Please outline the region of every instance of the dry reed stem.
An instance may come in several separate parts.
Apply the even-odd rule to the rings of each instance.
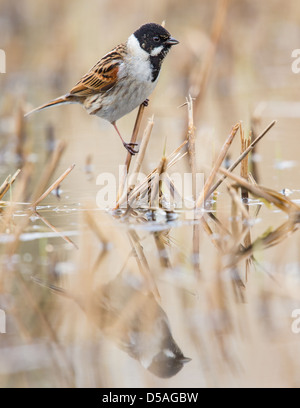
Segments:
[[[258,185],[257,181],[256,180],[250,171],[248,175],[248,180],[250,183],[254,185]]]
[[[138,111],[136,120],[131,138],[130,143],[136,143],[140,127],[144,111],[145,107],[145,105],[143,104],[141,104]],[[127,174],[129,171],[130,166],[131,162],[132,156],[128,151],[125,163],[125,165],[127,169]]]
[[[265,109],[266,105],[263,101],[256,106],[256,107],[252,115],[251,120],[251,143],[257,137],[258,133],[258,128],[261,122],[263,111]],[[253,175],[256,182],[259,182],[259,172],[257,163],[255,160],[251,160],[251,171]],[[255,146],[252,152],[254,156],[257,150],[257,146]]]
[[[149,118],[149,119],[143,135],[138,155],[137,155],[132,171],[132,173],[134,177],[131,184],[130,189],[135,186],[138,174],[140,171],[145,155],[147,149],[151,134],[154,124],[154,118],[153,114],[151,118]]]
[[[14,174],[12,177],[9,175],[0,187],[0,201],[15,181],[17,177],[21,171],[19,168]]]
[[[8,175],[0,187],[0,199],[2,199],[2,198],[6,193],[9,190],[11,181],[11,175]]]
[[[34,210],[36,209],[37,205],[47,197],[52,191],[58,187],[61,183],[75,167],[75,164],[73,164],[53,183],[31,206]]]
[[[226,235],[230,236],[231,235],[230,232],[222,223],[212,212],[203,213],[204,217],[208,217],[216,224],[218,229],[219,229],[222,234],[222,235]]]
[[[174,157],[170,163],[168,160],[168,164],[167,169],[171,168],[172,167],[185,157],[188,153],[189,152],[184,152],[186,153],[179,154]]]
[[[299,229],[299,224],[294,224],[290,219],[288,221],[279,226],[277,229],[266,234],[263,234],[259,237],[248,247],[241,248],[236,254],[236,258],[234,262],[239,262],[252,256],[256,250],[260,250],[268,248],[277,245],[282,242],[287,238],[293,233]]]
[[[48,124],[46,127],[45,132],[46,146],[47,158],[51,157],[56,147],[55,132],[55,131],[54,127],[52,123],[48,123]]]
[[[198,198],[196,205],[196,208],[200,208],[200,207],[206,200],[210,195],[209,193],[213,182],[216,175],[225,158],[233,140],[240,126],[240,122],[233,127],[231,132],[224,144],[218,156],[214,166],[208,178],[205,183],[204,187]]]
[[[92,154],[89,154],[86,156],[84,169],[88,180],[91,180],[93,177],[93,168],[92,164],[93,158]]]
[[[189,162],[192,173],[192,184],[193,198],[195,201],[196,197],[196,162],[195,158],[196,154],[195,147],[195,130],[193,114],[193,100],[191,96],[191,95],[187,98],[188,116],[188,129],[187,134],[188,148]]]
[[[237,183],[238,185],[247,189],[255,196],[259,198],[262,198],[271,203],[273,200],[272,196],[268,194],[264,193],[264,191],[257,186],[254,186],[247,182],[246,180],[224,168],[220,167],[218,171],[227,177],[231,179]],[[280,205],[280,202],[276,200],[276,204]]]
[[[290,200],[285,196],[273,190],[260,186],[251,184],[244,179],[237,175],[229,172],[229,171],[221,167],[220,167],[218,171],[235,181],[237,184],[246,189],[252,194],[257,197],[265,200],[273,204],[279,208],[283,211],[287,212],[288,214],[292,212],[294,213],[300,211],[300,207],[295,203]]]
[[[18,177],[17,182],[13,190],[13,200],[12,207],[17,205],[17,203],[23,202],[23,203],[27,202],[28,192],[30,189],[31,178],[34,170],[34,166],[32,163],[26,162],[25,162],[22,168],[22,170]]]
[[[140,272],[145,279],[147,286],[150,292],[152,292],[156,300],[160,305],[161,301],[161,298],[155,281],[153,277],[142,246],[140,242],[140,239],[137,233],[133,230],[129,230],[128,233],[132,247],[137,255],[136,259],[139,267]]]
[[[2,223],[1,228],[1,232],[5,233],[13,231],[14,239],[12,242],[8,242],[5,247],[5,250],[8,256],[15,254],[19,245],[19,238],[22,233],[27,226],[29,221],[30,213],[29,211],[26,216],[21,219],[17,226],[13,229],[11,226],[16,205],[20,201],[22,201],[28,185],[30,178],[32,170],[32,166],[26,162],[18,179],[17,185],[14,191],[14,195],[13,200],[10,205],[6,207],[1,218]],[[0,276],[0,287],[1,285],[2,279]]]
[[[188,128],[187,137],[188,145],[189,163],[192,174],[192,190],[193,200],[195,203],[197,194],[196,187],[196,161],[195,138],[195,131],[193,109],[193,100],[190,94],[187,99],[188,117]],[[195,222],[193,225],[192,239],[193,243],[193,267],[195,275],[199,278],[200,274],[200,224]],[[194,219],[196,219],[196,212],[194,215]]]
[[[143,135],[139,151],[136,158],[132,172],[132,176],[130,179],[130,183],[131,183],[126,192],[124,190],[122,195],[118,201],[116,207],[116,209],[120,208],[127,200],[127,198],[132,190],[133,190],[136,184],[138,176],[138,174],[140,171],[144,158],[150,138],[151,134],[154,124],[154,116],[152,116],[149,120]]]
[[[164,232],[159,231],[161,232],[156,231],[153,235],[158,252],[159,259],[160,261],[160,265],[164,268],[171,268],[171,263],[167,253],[167,251],[165,243],[163,239],[163,234]]]
[[[240,131],[241,151],[241,156],[245,151],[245,150],[249,148],[250,144],[250,137],[245,137],[245,133],[243,129],[241,123],[240,126]],[[248,159],[249,155],[246,155],[241,162],[240,176],[248,180],[248,165],[249,167]],[[242,190],[242,198],[243,198],[247,199],[248,197],[247,191],[243,191],[243,188]]]
[[[255,180],[251,172],[248,175],[248,180],[251,184],[256,185],[258,185],[256,178]],[[254,213],[253,217],[254,219],[257,218],[260,211],[262,207],[260,204],[258,204]]]
[[[288,220],[277,228],[275,231],[272,231],[268,234],[261,238],[258,242],[262,243],[266,249],[267,248],[268,248],[279,244],[297,230],[299,229],[299,224],[295,224],[292,220]],[[254,241],[253,246],[255,247],[256,243]],[[247,248],[245,248],[245,251],[247,251]]]
[[[32,197],[31,201],[34,202],[40,197],[45,190],[54,172],[57,168],[61,158],[64,152],[66,147],[66,143],[61,141],[60,141],[55,149],[52,153],[50,158],[47,163],[45,170],[43,172],[35,190],[32,196]]]
[[[154,178],[150,185],[150,196],[149,207],[153,208],[154,207],[156,206],[156,200],[158,203],[159,208],[160,206],[160,199],[162,191],[162,178],[166,170],[167,166],[167,160],[165,156],[163,156],[159,164],[157,172],[154,174]]]
[[[246,284],[248,281],[248,277],[250,272],[251,260],[252,259],[248,259],[250,258],[246,259],[245,272],[245,278]],[[251,236],[250,229],[249,229],[246,234],[244,240],[244,245],[245,247],[250,246],[252,241],[251,240]]]
[[[268,132],[276,123],[278,121],[274,120],[268,125],[265,129],[250,145],[240,156],[228,169],[228,172],[232,172],[244,158],[247,155],[253,150],[255,146]],[[225,175],[215,183],[210,190],[207,195],[209,197],[220,185],[224,180],[226,177]]]
[[[129,206],[133,203],[134,199],[139,195],[144,193],[148,188],[149,183],[151,183],[153,178],[155,174],[158,170],[158,168],[155,168],[141,183],[132,190],[128,198]],[[187,144],[187,140],[185,140],[182,144],[171,153],[167,158],[167,166],[166,170],[167,170],[172,166],[174,165],[186,155],[188,153],[185,153],[180,156],[180,150]]]
[[[205,54],[205,59],[203,63],[203,68],[199,77],[197,87],[199,90],[195,104],[195,112],[198,112],[201,106],[204,99],[205,92],[207,88],[216,52],[221,36],[223,28],[225,23],[229,0],[219,0],[218,4],[217,4],[214,18],[212,27],[210,47]]]
[[[20,163],[23,164],[25,160],[24,146],[26,141],[26,133],[25,122],[23,104],[22,101],[18,109],[16,121],[16,132],[17,140],[16,147],[15,151]]]
[[[202,216],[200,219],[201,224],[204,230],[208,235],[210,238],[212,243],[215,247],[217,249],[221,252],[223,253],[223,249],[221,243],[220,245],[220,240],[216,238],[216,235],[211,228],[208,223],[205,216]]]
[[[128,201],[131,204],[136,197],[141,194],[141,195],[145,193],[147,189],[148,191],[149,186],[153,181],[153,179],[159,169],[157,167],[137,186],[136,186],[130,194]],[[178,161],[182,159],[187,153],[182,154],[184,155],[178,156],[176,161],[173,160],[172,165],[176,164],[177,162]],[[168,162],[166,171],[170,168],[170,162],[169,164]]]
[[[249,175],[249,164],[248,160],[249,156],[247,154],[241,162],[241,166],[240,173],[241,177],[248,181]],[[241,125],[240,129],[241,143],[241,153],[242,155],[246,149],[249,148],[251,139],[251,134],[247,137],[245,137],[245,132]],[[249,208],[246,204],[248,202],[249,196],[248,190],[241,188],[241,196],[243,201],[245,202],[245,207],[249,212]],[[244,246],[247,247],[251,245],[251,235],[249,228],[245,236],[244,242]],[[247,283],[248,277],[250,269],[250,260],[246,258],[246,264],[245,277]],[[247,218],[242,215],[243,223]]]
[[[128,151],[127,154],[125,162],[124,169],[124,170],[121,181],[120,182],[119,189],[116,202],[118,203],[123,194],[124,188],[126,183],[126,179],[128,174],[132,158],[132,156]],[[143,115],[145,107],[145,105],[141,104],[138,111],[133,131],[131,138],[130,143],[136,143],[137,138],[139,131]],[[120,208],[117,204],[116,209]]]
[[[91,212],[90,210],[84,212],[84,216],[85,220],[88,225],[88,226],[93,232],[101,243],[105,246],[107,246],[108,242],[109,242],[107,238],[98,225],[95,221],[95,218]]]
[[[36,210],[33,214],[37,217],[46,225],[53,231],[57,234],[64,240],[68,243],[72,245],[77,249],[79,249],[77,245],[68,237],[65,235],[60,231],[44,217],[40,215]]]
[[[175,163],[173,162],[177,162],[177,160],[180,155],[180,151],[186,144],[187,146],[188,141],[186,140],[170,154],[167,159],[168,159],[168,168],[172,166]]]
[[[273,197],[276,201],[278,200],[280,204],[276,206],[287,213],[297,214],[298,213],[299,215],[300,207],[300,206],[291,200],[286,196],[277,191],[271,189],[266,187],[259,186],[262,190]]]
[[[216,217],[211,213],[206,214],[201,219],[202,224],[205,226],[205,230],[210,237],[212,242],[215,246],[221,253],[221,254],[226,256],[227,262],[224,267],[232,268],[236,267],[237,263],[236,252],[236,248],[239,248],[240,251],[244,251],[245,247],[241,243],[245,235],[248,231],[248,227],[243,229],[240,233],[235,236],[228,231]],[[215,238],[216,234],[212,231],[205,219],[207,215],[212,219],[217,226],[218,230],[217,235],[220,238]],[[224,241],[223,237],[232,237],[232,242],[224,247]],[[235,194],[239,200],[237,193],[235,191]],[[253,261],[253,258],[250,259]]]
[[[238,294],[240,299],[244,299],[243,292],[240,291],[245,288],[245,284],[241,278],[235,261],[236,257],[236,246],[240,241],[237,236],[233,236],[220,222],[216,217],[212,217],[216,223],[218,229],[217,233],[214,233],[208,224],[206,220],[207,214],[203,214],[200,221],[205,231],[210,237],[211,241],[220,253],[219,264],[220,274],[219,272],[218,277],[220,277],[223,271],[227,269],[230,270],[231,279],[235,293]],[[234,241],[230,241],[227,239],[223,239],[226,237],[232,237]],[[210,218],[213,215],[209,213]],[[244,248],[241,246],[242,250]]]
[[[183,202],[183,199],[181,195],[176,188],[173,181],[167,172],[166,174],[165,172],[164,178],[166,186],[169,188],[170,195],[171,199],[179,202]]]
[[[223,266],[224,269],[233,269],[233,275],[234,273],[233,281],[235,285],[235,290],[237,290],[241,300],[244,300],[244,294],[240,291],[246,287],[237,269],[237,264],[245,258],[248,263],[248,270],[254,260],[251,252],[248,256],[244,256],[245,246],[241,244],[246,234],[248,233],[249,227],[245,226],[240,233],[235,235],[230,233],[212,213],[208,213],[208,214],[216,224],[218,228],[217,236],[221,238],[214,238],[216,236],[208,225],[206,219],[205,221],[206,214],[201,218],[201,222],[215,247],[219,250],[222,255],[225,255],[225,260],[226,262]],[[231,192],[235,198],[238,206],[242,211],[246,211],[240,200],[240,199],[234,188],[232,186]],[[224,236],[233,238],[233,241],[223,240]],[[247,276],[245,276],[245,283],[247,283]],[[239,255],[243,252],[243,256]],[[249,217],[248,212],[246,217]],[[237,247],[239,252],[237,253]]]
[[[233,194],[232,188],[230,191],[230,186],[227,186],[227,188],[228,192],[231,197],[231,232],[234,238],[235,237],[239,235],[239,228],[240,224],[238,221],[238,209],[237,200],[233,199],[236,198]]]
[[[6,249],[5,247],[6,253],[9,257],[16,253],[19,245],[19,239],[21,235],[27,226],[30,218],[28,213],[25,218],[24,216],[16,228],[13,235],[14,235],[14,239],[13,241],[6,244]]]
[[[76,298],[70,293],[66,290],[51,283],[45,281],[41,279],[36,277],[37,276],[32,276],[31,279],[33,282],[42,287],[48,289],[54,294],[56,294],[65,297],[74,301],[76,301]]]
[[[99,227],[90,211],[86,211],[84,214],[84,217],[87,224],[90,229],[96,236],[100,243],[102,243],[103,247],[98,256],[96,260],[92,269],[92,274],[94,274],[103,261],[105,257],[108,253],[108,244],[109,242],[105,235]]]
[[[248,222],[251,218],[248,211],[247,210],[240,200],[240,198],[237,193],[235,189],[232,185],[225,181],[227,186],[228,191],[232,199],[241,212],[243,217],[244,217]]]

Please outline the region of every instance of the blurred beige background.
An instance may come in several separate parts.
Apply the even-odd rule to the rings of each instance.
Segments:
[[[157,1],[121,0],[44,0],[0,1],[0,49],[5,50],[7,61],[6,74],[0,74],[0,174],[2,179],[19,166],[14,154],[17,143],[17,113],[20,106],[26,111],[67,92],[103,55],[128,37],[133,31],[146,22],[162,23],[181,44],[172,49],[164,62],[159,82],[143,118],[142,131],[149,116],[154,115],[154,127],[142,170],[148,174],[159,162],[165,146],[168,154],[186,138],[187,112],[183,104],[189,94],[202,102],[195,111],[197,170],[206,173],[234,124],[241,120],[247,133],[255,123],[257,133],[275,118],[279,122],[258,146],[257,156],[260,183],[276,190],[287,188],[293,191],[293,198],[299,198],[299,146],[300,110],[299,99],[300,75],[292,72],[292,51],[300,47],[300,3],[293,0],[230,0],[163,0]],[[256,301],[239,305],[234,327],[225,334],[209,320],[211,316],[218,318],[210,308],[213,301],[209,296],[187,302],[175,286],[163,284],[160,289],[176,340],[193,361],[174,378],[162,386],[224,386],[299,385],[298,338],[290,333],[290,298],[286,299],[279,285],[269,291],[270,278],[257,274],[249,283],[249,298]],[[49,217],[55,225],[65,231],[78,229],[77,213],[87,201],[96,209],[97,175],[104,171],[118,175],[118,166],[124,162],[126,154],[112,125],[96,117],[89,117],[80,106],[69,105],[46,110],[30,117],[25,124],[25,151],[28,160],[34,164],[37,177],[44,168],[47,155],[47,128],[52,127],[55,139],[67,141],[67,149],[55,174],[60,175],[70,164],[75,163],[75,168],[62,185],[63,200],[59,202],[54,196],[48,197]],[[120,378],[125,386],[161,386],[161,381],[146,373],[129,359],[127,355],[105,342],[98,349],[111,357],[109,369],[104,375],[94,360],[93,345],[86,355],[73,348],[77,386],[98,386],[97,381],[108,386],[119,384]],[[47,256],[62,264],[69,261],[68,247],[61,242],[61,237],[54,240],[25,243],[24,248],[31,257],[21,265],[26,276],[45,267]],[[284,280],[286,271],[299,270],[299,238],[262,254],[260,259]],[[180,251],[191,246],[191,225],[184,225],[171,231],[179,244],[174,250],[174,258],[188,274],[192,269]],[[202,290],[213,286],[217,260],[209,239],[201,248],[205,257],[203,267],[209,277]],[[4,378],[4,384],[30,384],[55,381],[55,375],[39,376],[35,371],[32,376],[20,375]],[[133,112],[118,122],[119,129],[127,141],[130,137],[137,112]],[[268,227],[279,224],[286,215],[276,217],[267,208],[263,224],[257,225],[256,234],[264,232]],[[153,263],[153,268],[159,270],[159,263],[150,234],[144,245]],[[211,62],[205,89],[199,89],[204,67]],[[240,142],[237,137],[230,151],[233,159],[240,153]],[[215,21],[222,6],[225,11],[221,28]],[[291,280],[293,306],[298,307],[298,297]],[[86,177],[86,163],[91,156],[92,176]],[[219,28],[221,36],[213,50],[213,37]],[[253,336],[248,342],[248,328]],[[224,208],[217,208],[222,215]],[[227,206],[224,212],[228,219]]]

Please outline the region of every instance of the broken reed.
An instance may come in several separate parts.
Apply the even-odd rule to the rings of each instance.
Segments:
[[[240,128],[240,133],[241,151],[241,155],[249,148],[251,140],[251,130],[249,135],[245,137],[245,132],[241,125]],[[249,154],[241,161],[240,173],[241,177],[248,181],[249,175]],[[248,202],[249,196],[247,190],[241,187],[241,197],[245,207],[247,211],[249,211]],[[245,247],[249,247],[251,244],[251,234],[249,228],[245,236],[244,243]],[[246,258],[246,263],[245,278],[247,282],[248,276],[250,269],[250,260]],[[247,219],[242,213],[242,222],[244,223]]]

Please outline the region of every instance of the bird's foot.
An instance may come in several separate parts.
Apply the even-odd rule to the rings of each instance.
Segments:
[[[149,103],[149,99],[147,99],[141,104],[146,107],[147,107]]]
[[[123,143],[124,146],[131,155],[134,155],[138,153],[138,150],[135,150],[134,147],[139,145],[136,143]]]

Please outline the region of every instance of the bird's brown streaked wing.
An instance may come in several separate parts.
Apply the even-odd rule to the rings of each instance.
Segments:
[[[78,83],[74,86],[70,92],[70,94],[75,95],[79,97],[85,97],[90,96],[96,94],[105,92],[110,89],[114,86],[117,80],[118,76],[119,67],[123,60],[122,53],[124,50],[124,45],[120,45],[110,52],[103,57],[88,73],[84,75]]]

